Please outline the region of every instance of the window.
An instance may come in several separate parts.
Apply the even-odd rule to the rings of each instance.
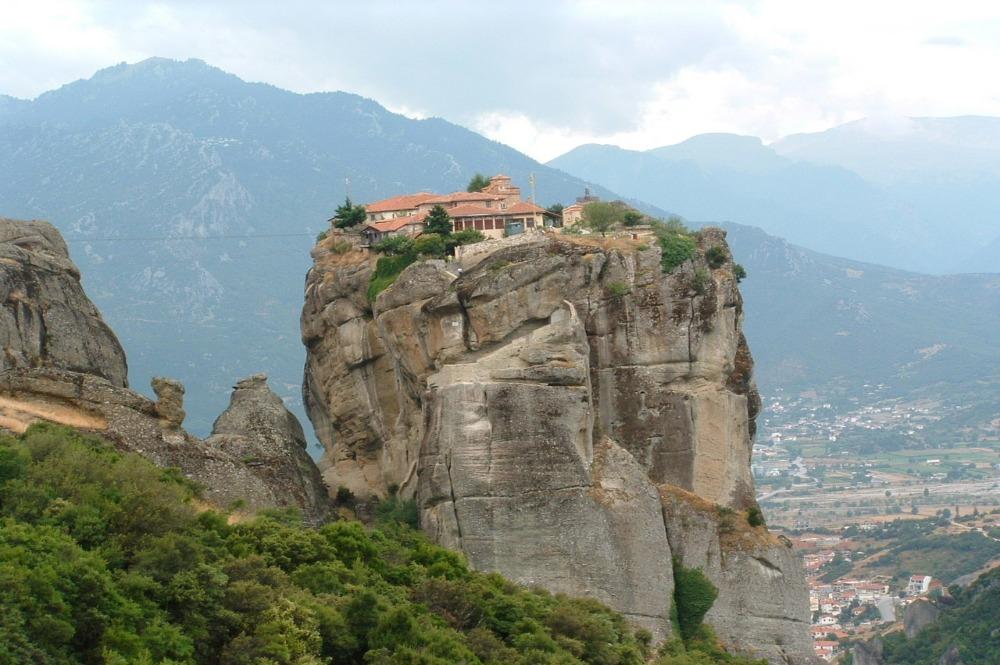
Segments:
[[[478,230],[484,230],[484,222],[482,219],[478,219],[476,220],[475,221],[475,229]]]

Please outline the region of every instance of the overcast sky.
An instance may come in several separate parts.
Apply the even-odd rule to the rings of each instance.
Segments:
[[[393,110],[417,117],[442,116],[546,161],[583,142],[612,143],[639,150],[674,143],[698,133],[720,131],[754,134],[769,141],[791,133],[819,130],[864,116],[891,121],[906,115],[1000,115],[1000,2],[896,0],[762,0],[758,2],[670,2],[511,0],[505,2],[412,0],[408,2],[185,1],[0,0],[0,92],[27,99],[121,61],[134,62],[148,57],[199,58],[251,81],[263,81],[296,91],[345,90],[373,98]]]

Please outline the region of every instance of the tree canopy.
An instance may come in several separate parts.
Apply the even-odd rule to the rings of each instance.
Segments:
[[[588,203],[583,207],[582,214],[582,220],[583,224],[593,231],[604,235],[610,230],[623,221],[623,211],[620,207],[608,202],[597,201]]]
[[[440,205],[434,205],[425,220],[425,233],[433,233],[442,236],[448,236],[452,231],[452,226],[451,219],[444,207]]]
[[[335,226],[338,228],[347,228],[356,226],[362,223],[366,220],[366,211],[364,206],[357,205],[353,205],[349,197],[346,197],[344,203],[336,209],[335,216]]]
[[[467,187],[467,192],[480,192],[490,184],[490,178],[477,172],[471,179]]]

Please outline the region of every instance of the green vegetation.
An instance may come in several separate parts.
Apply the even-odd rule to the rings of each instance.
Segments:
[[[473,193],[474,192],[480,192],[490,184],[490,178],[477,172],[471,179],[467,187],[467,192]]]
[[[957,645],[961,661],[967,665],[986,665],[1000,662],[1000,641],[997,629],[1000,624],[1000,569],[993,569],[968,588],[951,587],[950,591],[953,599],[950,603],[938,602],[944,611],[936,621],[925,628],[912,639],[907,639],[902,632],[896,632],[883,637],[883,655],[886,665],[931,665],[939,663],[943,654]]]
[[[634,210],[626,210],[621,218],[625,227],[631,227],[639,225],[644,218],[644,215],[638,211]]]
[[[625,282],[616,281],[608,284],[608,290],[614,298],[621,297],[631,292],[631,287]]]
[[[445,256],[447,250],[444,238],[439,234],[431,232],[425,232],[415,239],[412,246],[412,251],[420,256],[432,258],[440,258]]]
[[[621,205],[615,205],[614,203],[597,201],[589,203],[583,206],[581,223],[591,230],[604,235],[615,226],[622,223],[625,210]]]
[[[175,473],[158,469],[136,455],[117,453],[100,440],[57,427],[35,425],[24,437],[0,440],[0,663],[143,663],[252,665],[354,663],[443,665],[457,663],[641,665],[646,659],[646,645],[634,636],[623,618],[597,603],[521,588],[498,576],[471,572],[460,555],[430,544],[422,534],[392,521],[399,512],[411,512],[407,502],[391,501],[380,526],[370,531],[357,522],[339,521],[314,530],[301,525],[295,515],[283,511],[231,526],[218,512],[198,512],[191,503],[196,491]]]
[[[967,531],[959,534],[937,533],[915,533],[911,535],[900,532],[895,543],[889,547],[888,552],[876,560],[869,568],[873,572],[893,575],[903,581],[912,574],[927,574],[948,583],[961,576],[978,570],[1000,555],[1000,544],[977,532]],[[931,526],[936,525],[936,521],[930,521]],[[919,520],[899,520],[914,522]]]
[[[654,223],[653,228],[661,248],[661,265],[664,273],[669,273],[693,257],[697,248],[697,240],[690,230],[685,227],[680,219],[676,217],[672,217],[665,221]]]
[[[408,254],[412,252],[413,240],[406,236],[396,235],[385,238],[372,246],[372,249],[377,252],[389,256],[398,256]]]
[[[316,237],[316,242],[318,243],[324,240],[325,240],[328,235],[328,231],[323,230]]]
[[[452,233],[452,224],[451,219],[444,207],[440,205],[435,205],[428,214],[425,220],[425,225],[424,232],[439,235],[443,237]]]
[[[464,230],[453,232],[444,238],[446,243],[452,254],[454,246],[473,244],[485,240],[486,236],[480,231],[473,229],[464,229]]]
[[[738,263],[733,263],[733,273],[734,277],[738,283],[742,282],[747,276],[746,269],[742,265]]]
[[[551,205],[545,210],[561,218],[564,207],[562,203],[555,203]]]
[[[366,212],[364,206],[356,206],[352,204],[350,198],[346,196],[344,204],[338,207],[335,212],[334,223],[337,228],[347,228],[356,226],[362,223],[366,220]]]
[[[717,269],[723,266],[728,258],[727,252],[721,246],[711,246],[705,253],[706,260],[710,268]]]
[[[758,506],[752,506],[747,512],[747,522],[752,527],[765,526],[765,521],[764,516],[761,510]]]
[[[378,294],[390,286],[404,269],[417,260],[417,254],[411,251],[404,254],[380,257],[372,274],[367,291],[368,302],[374,302]]]
[[[674,599],[680,635],[686,642],[696,636],[706,613],[710,609],[718,594],[717,589],[701,570],[686,568],[675,558],[673,564],[674,584],[675,582]]]

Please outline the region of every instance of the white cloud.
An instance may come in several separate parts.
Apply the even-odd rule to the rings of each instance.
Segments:
[[[510,0],[499,13],[492,5],[445,0],[409,3],[386,0],[334,3],[288,0],[281,4],[251,0],[242,3],[163,1],[119,3],[73,0],[18,4],[4,2],[0,27],[0,92],[29,97],[117,62],[158,55],[177,58],[198,57],[249,80],[265,81],[300,92],[343,89],[368,96],[409,117],[441,116],[466,125],[544,160],[584,142],[616,143],[631,148],[651,148],[712,130],[754,134],[769,140],[794,132],[817,130],[863,116],[886,119],[917,115],[1000,114],[1000,13],[1000,3],[953,0],[944,8],[938,3],[895,0],[830,2],[797,0],[650,2],[632,0],[540,3]]]

